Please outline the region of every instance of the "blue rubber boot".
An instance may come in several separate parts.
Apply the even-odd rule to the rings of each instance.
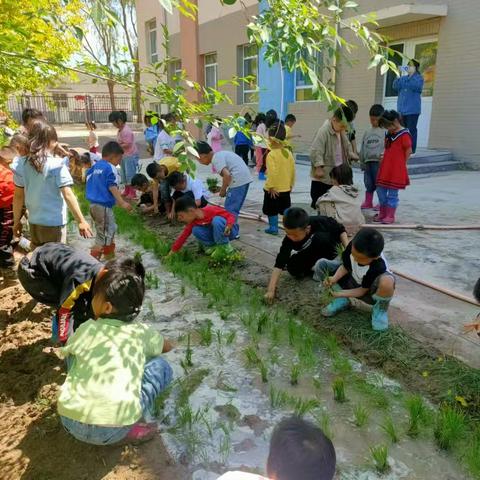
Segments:
[[[269,216],[268,218],[269,224],[269,228],[265,229],[265,233],[273,235],[278,235],[279,231],[278,226],[279,219],[278,221],[278,215],[274,215],[276,216]]]
[[[389,325],[388,314],[388,308],[392,297],[381,297],[377,295],[371,295],[375,302],[372,313],[372,326],[373,330],[378,331],[382,331],[387,330]]]
[[[321,314],[326,317],[330,317],[335,315],[340,312],[349,308],[350,302],[348,298],[341,297],[343,298],[337,298],[321,310]]]

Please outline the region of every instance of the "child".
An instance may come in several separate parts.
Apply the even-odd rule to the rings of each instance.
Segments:
[[[168,180],[169,186],[175,190],[172,196],[173,203],[170,218],[173,218],[175,210],[176,201],[180,198],[186,195],[192,198],[197,206],[197,207],[202,208],[208,204],[207,199],[209,195],[202,182],[200,179],[194,179],[187,174],[176,171],[169,175]]]
[[[11,244],[13,237],[13,212],[12,208],[13,204],[14,190],[13,173],[10,168],[12,162],[16,155],[16,151],[11,147],[0,147],[0,275],[3,279],[3,287],[7,286],[15,277],[13,249]]]
[[[322,310],[322,315],[329,317],[334,315],[350,306],[350,298],[358,298],[369,304],[373,304],[372,318],[372,329],[380,331],[388,329],[388,307],[393,296],[395,288],[395,280],[393,274],[388,270],[388,266],[383,255],[384,241],[383,236],[376,230],[372,228],[362,228],[348,245],[342,255],[341,261],[324,259],[320,260],[315,267],[314,280],[319,281],[323,280],[326,287],[334,287],[333,295],[336,299]],[[342,289],[337,290],[336,288],[338,284]]]
[[[177,158],[168,156],[162,158],[159,162],[153,162],[146,166],[146,174],[150,177],[155,185],[152,189],[153,213],[155,214],[159,213],[159,207],[162,203],[168,216],[171,217],[172,202],[170,188],[167,178],[171,173],[179,171],[180,167],[180,164]]]
[[[369,113],[371,128],[364,133],[361,146],[359,157],[361,169],[364,171],[364,182],[366,190],[365,199],[361,206],[362,209],[373,209],[373,198],[376,187],[376,182],[380,161],[384,151],[385,143],[385,130],[379,126],[379,121],[384,111],[383,105],[375,104],[370,109]]]
[[[279,121],[271,125],[268,131],[269,135],[270,150],[267,155],[266,160],[268,175],[264,188],[263,213],[268,216],[269,226],[264,232],[273,235],[278,235],[278,215],[283,214],[285,210],[291,206],[290,193],[295,182],[295,164],[292,153],[283,144],[286,133],[283,122]]]
[[[480,314],[476,316],[476,320],[472,323],[467,324],[464,326],[466,334],[468,332],[475,332],[479,338],[480,336]],[[480,302],[480,278],[479,278],[476,283],[473,290],[473,295],[475,299],[479,304]]]
[[[293,128],[297,121],[296,116],[292,114],[288,114],[285,118],[285,120],[286,138],[287,142],[291,142],[292,139],[301,137],[301,135],[294,135],[293,132]]]
[[[346,106],[342,106],[335,111],[332,118],[326,121],[318,131],[314,139],[310,150],[311,170],[311,207],[315,208],[317,200],[331,188],[332,184],[330,177],[330,171],[335,167],[349,162],[349,160],[355,158],[351,145],[345,133],[349,124],[354,118],[352,110]]]
[[[153,114],[155,113],[151,112],[144,115],[144,123],[146,127],[144,131],[144,136],[147,146],[147,150],[149,154],[153,156],[154,150],[159,132],[159,120],[157,116]]]
[[[112,209],[115,204],[129,211],[132,209],[131,205],[123,200],[119,190],[116,176],[113,170],[122,162],[123,148],[116,142],[110,141],[102,148],[102,160],[99,161],[87,171],[86,178],[86,197],[90,204],[90,214],[95,224],[96,230],[96,235],[95,244],[89,253],[94,257],[99,259],[104,255],[107,259],[113,257],[115,252],[115,245],[114,240],[116,229],[115,217]]]
[[[379,122],[380,127],[387,128],[387,133],[385,141],[385,151],[379,169],[377,179],[377,193],[380,203],[380,210],[379,214],[375,216],[374,221],[386,224],[391,224],[395,222],[395,215],[399,202],[398,195],[399,189],[405,189],[410,183],[407,166],[408,161],[412,153],[412,139],[408,129],[401,127],[399,113],[394,110],[387,110],[383,114]]]
[[[221,151],[214,153],[211,147],[205,142],[198,142],[196,146],[199,156],[199,162],[203,165],[212,165],[213,171],[222,177],[222,186],[218,196],[222,197],[226,197],[224,206],[226,210],[234,214],[237,219],[246,198],[250,184],[253,180],[249,169],[238,155],[229,151]]]
[[[254,146],[251,138],[241,131],[237,131],[234,137],[235,153],[242,158],[246,165],[248,166],[249,162],[249,155],[250,149]],[[239,123],[243,126],[247,123],[244,118],[240,118]]]
[[[89,135],[87,139],[87,143],[89,152],[94,153],[96,154],[98,150],[99,145],[98,141],[98,137],[95,131],[97,127],[95,121],[89,121],[91,122],[86,122],[86,126],[89,131]]]
[[[45,122],[47,121],[43,113],[37,109],[33,108],[25,108],[22,112],[22,126],[20,130],[20,133],[28,136],[33,125],[37,121],[41,121]]]
[[[282,420],[275,428],[270,441],[270,449],[266,467],[268,479],[273,480],[332,480],[335,474],[336,464],[336,453],[332,443],[317,426],[298,417],[293,417]],[[240,472],[228,472],[216,480],[268,480],[255,474]]]
[[[127,114],[123,111],[115,111],[110,113],[109,117],[109,121],[118,129],[117,140],[124,152],[121,163],[121,179],[125,187],[123,194],[126,197],[130,199],[135,199],[135,191],[131,186],[131,178],[138,172],[139,166],[139,159],[138,150],[135,141],[135,137],[133,132],[127,124]]]
[[[348,243],[348,238],[344,227],[331,218],[323,216],[309,216],[305,210],[295,207],[287,209],[283,218],[283,223],[286,235],[276,259],[275,264],[265,296],[268,303],[274,300],[277,286],[281,273],[285,268],[293,276],[298,279],[313,275],[313,268],[318,260],[325,258],[332,260],[337,256],[337,247],[341,244],[345,247]]]
[[[211,128],[207,136],[207,141],[211,148],[214,153],[216,153],[222,150],[222,145],[223,135],[221,129],[221,122],[218,118],[215,120],[215,124],[212,124]]]
[[[186,195],[176,201],[175,208],[178,220],[187,225],[172,246],[171,253],[179,251],[192,233],[203,246],[208,247],[223,246],[228,253],[234,251],[229,242],[235,238],[237,234],[235,226],[235,219],[234,215],[222,208],[211,205],[200,208],[192,197]]]
[[[361,201],[358,188],[353,185],[353,175],[352,170],[349,165],[343,164],[331,170],[330,175],[333,185],[325,194],[318,199],[316,205],[318,213],[333,218],[343,225],[344,225],[349,235],[356,233],[361,225],[365,223],[365,219],[361,211],[360,202]]]
[[[175,143],[175,139],[171,136],[167,130],[174,122],[174,116],[171,114],[167,114],[158,122],[158,130],[159,130],[154,150],[154,160],[157,161],[163,160],[162,159],[167,156],[172,156]]]
[[[347,133],[348,139],[352,147],[353,153],[358,157],[358,153],[356,141],[356,131],[354,123],[359,108],[357,103],[353,100],[346,100],[346,106],[351,110],[353,114],[353,118],[351,122],[349,122],[348,135]]]
[[[9,146],[15,149],[16,153],[16,156],[20,157],[25,156],[27,155],[29,151],[28,140],[27,136],[22,134],[14,134],[9,142]]]
[[[53,153],[58,141],[57,134],[53,126],[37,120],[30,131],[29,152],[27,156],[18,158],[12,165],[14,176],[15,190],[13,204],[13,213],[14,219],[13,234],[17,237],[21,236],[22,228],[21,219],[25,205],[29,213],[29,226],[31,238],[32,249],[49,242],[66,242],[67,205],[78,224],[80,235],[89,239],[93,234],[81,211],[74,193],[71,188],[73,181],[63,158],[57,157]]]
[[[261,137],[261,139],[256,141],[255,148],[256,167],[258,174],[258,178],[262,181],[266,180],[265,172],[266,170],[266,160],[267,148],[266,141],[267,137],[266,120],[266,116],[264,113],[260,113],[255,117],[255,122],[257,126],[256,131],[257,136]]]
[[[156,199],[157,204],[156,213],[159,213],[158,200],[161,196],[159,189],[158,183],[150,182],[146,176],[142,174],[136,174],[132,179],[132,186],[137,190],[141,192],[141,196],[139,201],[139,205],[141,208],[142,213],[153,213],[155,209],[154,204],[154,196]],[[163,208],[163,202],[160,205],[160,211],[162,214],[165,210]]]
[[[145,272],[143,265],[135,260],[128,259],[111,263],[93,286],[92,301],[93,318],[82,324],[68,340],[67,345],[59,350],[60,357],[65,358],[69,367],[65,383],[61,386],[57,404],[60,419],[66,431],[78,440],[95,445],[107,445],[125,441],[144,441],[152,438],[157,428],[154,411],[156,397],[168,386],[172,379],[172,368],[160,355],[170,350],[171,346],[157,331],[143,324],[134,321],[141,309],[145,290],[144,278]]]

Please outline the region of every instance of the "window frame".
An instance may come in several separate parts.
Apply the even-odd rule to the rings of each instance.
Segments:
[[[204,84],[205,88],[212,88],[216,90],[218,86],[218,59],[217,52],[211,52],[209,53],[204,55]],[[213,68],[214,74],[214,86],[208,85],[207,84],[207,69],[211,69],[209,68]],[[207,63],[207,59],[212,56],[215,56],[215,61],[212,63]]]
[[[316,102],[320,101],[314,98],[306,100],[299,100],[297,95],[299,91],[304,90],[311,90],[313,95],[313,84],[307,84],[299,86],[297,82],[298,75],[300,70],[297,68],[294,75],[294,94],[295,102]],[[322,80],[323,78],[324,63],[323,58],[323,52],[317,51],[316,49],[315,53],[316,57],[315,62],[315,70],[319,79]],[[309,76],[300,72],[306,81],[310,81]]]
[[[242,94],[242,104],[249,105],[254,104],[259,102],[257,101],[245,101],[245,96],[251,94],[259,94],[259,81],[258,83],[259,75],[259,56],[258,47],[253,44],[245,44],[241,46],[242,58],[242,77],[244,78],[247,76],[245,72],[245,61],[256,59],[256,75],[255,73],[256,81],[256,87],[254,90],[245,88],[245,83],[243,83]],[[252,47],[256,47],[256,54],[254,55],[245,56],[245,50]]]
[[[158,57],[159,51],[158,53],[157,32],[157,22],[156,18],[152,18],[152,19],[146,22],[147,51],[148,63],[150,64],[154,64],[158,62]],[[153,52],[152,45],[152,34],[154,34],[155,42],[155,52]]]

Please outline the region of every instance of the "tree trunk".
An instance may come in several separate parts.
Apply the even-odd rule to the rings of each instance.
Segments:
[[[140,66],[138,60],[138,54],[137,58],[134,62],[134,74],[135,96],[135,109],[137,117],[137,123],[142,123],[142,105],[141,82],[141,77]]]
[[[110,80],[107,80],[107,85],[109,93],[111,109],[113,111],[117,110],[116,109],[115,100],[114,89],[115,85],[114,81]]]

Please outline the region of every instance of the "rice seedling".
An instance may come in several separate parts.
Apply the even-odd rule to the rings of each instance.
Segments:
[[[370,415],[369,411],[364,407],[360,405],[356,405],[353,409],[354,421],[356,426],[360,428],[366,425],[368,422]]]
[[[257,333],[262,335],[265,331],[267,327],[269,322],[269,318],[268,313],[264,312],[262,312],[259,316],[257,322]]]
[[[333,371],[338,375],[345,377],[352,373],[352,366],[348,358],[340,356],[338,356],[334,359],[333,364]]]
[[[312,378],[312,383],[314,388],[318,391],[320,391],[322,388],[322,384],[320,380],[321,379],[316,378]]]
[[[326,335],[325,335],[321,338],[322,344],[327,351],[331,356],[335,357],[337,356],[340,349],[336,336],[332,334],[328,334]]]
[[[193,367],[193,363],[192,358],[193,352],[191,348],[191,337],[190,332],[187,336],[187,348],[185,352],[185,357],[180,363],[183,369],[184,369],[186,373],[190,367]]]
[[[406,407],[409,415],[409,423],[407,433],[409,436],[414,438],[418,436],[420,431],[420,424],[425,424],[427,421],[428,413],[427,408],[424,401],[422,397],[418,395],[414,395],[407,398],[405,402]]]
[[[346,401],[345,388],[345,383],[343,378],[339,377],[337,377],[334,381],[332,385],[334,396],[335,401],[340,402],[338,403],[343,403]]]
[[[181,296],[185,296],[186,291],[186,287],[182,282],[180,289],[180,294]]]
[[[457,442],[464,436],[466,429],[466,423],[465,414],[452,406],[446,405],[439,410],[436,416],[434,431],[435,440],[440,449],[446,450],[450,450],[456,442]]]
[[[391,442],[394,443],[398,443],[399,439],[399,434],[391,416],[387,416],[384,421],[380,426],[380,427],[385,433],[388,437]]]
[[[378,445],[376,446],[370,447],[370,452],[376,469],[380,474],[384,474],[390,470],[390,466],[388,462],[388,447],[385,445]]]
[[[232,345],[234,342],[236,338],[236,331],[233,330],[227,334],[225,339],[226,345]]]
[[[220,317],[223,321],[227,320],[230,314],[231,313],[227,310],[223,309],[219,311]]]
[[[159,285],[159,277],[153,272],[147,272],[145,276],[145,285],[147,289],[157,289]]]
[[[271,386],[269,391],[270,403],[271,407],[275,409],[277,408],[281,408],[286,406],[289,400],[289,396],[288,393],[287,393],[272,386]]]
[[[244,349],[244,354],[246,358],[246,360],[247,366],[252,367],[258,366],[261,362],[261,360],[257,352],[257,349],[252,346],[249,346]]]
[[[232,449],[231,437],[229,428],[223,423],[221,423],[220,428],[224,434],[222,437],[218,446],[218,450],[220,455],[220,460],[224,465],[227,461]]]
[[[292,318],[289,318],[288,321],[287,325],[288,335],[289,344],[290,346],[294,346],[298,337],[298,325],[296,321]]]
[[[293,364],[291,368],[290,375],[290,384],[293,386],[298,385],[298,382],[300,374],[300,366],[297,364]]]
[[[319,297],[319,303],[320,305],[325,306],[332,302],[335,298],[333,295],[333,288],[331,287],[327,287],[323,286],[321,289]]]
[[[316,399],[307,399],[290,397],[289,402],[294,409],[295,414],[301,417],[314,410],[320,407],[320,402]]]
[[[314,417],[318,425],[321,429],[325,435],[325,436],[331,440],[333,440],[333,436],[334,437],[332,428],[331,423],[331,418],[327,411],[323,411],[320,415],[314,415]]]
[[[220,329],[217,329],[215,333],[216,337],[217,343],[219,346],[222,345],[222,333]]]
[[[264,362],[262,361],[261,360],[259,366],[262,382],[264,383],[268,383],[268,368]]]
[[[211,320],[207,320],[198,330],[198,331],[200,338],[200,344],[204,346],[210,346],[212,342],[213,337],[212,328],[212,322]]]
[[[306,334],[302,337],[297,350],[301,365],[305,368],[310,369],[315,367],[317,363],[317,357],[314,351],[314,340],[311,335]]]
[[[464,460],[468,467],[468,468],[475,478],[480,478],[480,428],[477,428],[473,433],[465,449]]]

